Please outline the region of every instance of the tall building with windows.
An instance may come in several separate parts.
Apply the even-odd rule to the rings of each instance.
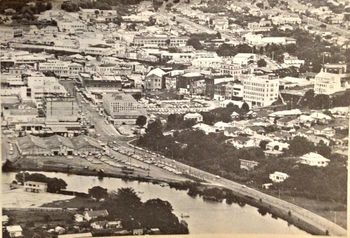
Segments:
[[[106,112],[110,117],[110,121],[116,124],[135,124],[138,116],[142,115],[146,115],[146,111],[130,94],[120,93],[115,93],[111,94],[103,94],[103,107]]]
[[[271,105],[273,102],[277,101],[279,92],[279,82],[278,78],[274,75],[267,75],[259,76],[251,75],[242,79],[243,87],[243,100],[249,103],[253,106],[263,107]]]
[[[345,64],[328,64],[324,65],[320,73],[319,73],[315,76],[315,80],[314,89],[315,94],[325,94],[327,95],[346,90],[346,89],[350,88],[350,73],[346,73],[347,71],[347,65]]]

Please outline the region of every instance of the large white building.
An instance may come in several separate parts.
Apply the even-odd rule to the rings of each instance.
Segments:
[[[311,152],[309,153],[304,155],[300,157],[299,163],[305,164],[310,166],[325,167],[327,166],[330,161],[330,160],[326,158],[321,155],[316,153]]]
[[[320,73],[318,73],[315,77],[315,81],[314,88],[315,94],[327,94],[327,95],[346,90],[346,89],[350,88],[350,73],[346,73],[347,69],[347,65],[335,64],[328,64],[323,66],[323,68]]]
[[[189,38],[184,36],[182,37],[178,37],[163,35],[155,35],[153,36],[135,36],[133,40],[133,45],[143,47],[148,46],[167,47],[185,47]]]
[[[146,111],[130,94],[120,93],[115,93],[111,94],[103,94],[103,105],[104,109],[111,118],[110,120],[115,124],[135,124],[137,118],[141,115],[146,115]]]
[[[251,75],[242,79],[243,87],[243,100],[251,104],[253,107],[256,106],[260,107],[269,106],[278,99],[279,89],[279,80],[274,75],[270,75],[258,76]]]

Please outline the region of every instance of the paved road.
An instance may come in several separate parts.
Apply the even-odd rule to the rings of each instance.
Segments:
[[[288,202],[282,200],[277,198],[261,192],[224,178],[219,178],[215,175],[189,166],[173,160],[166,158],[161,157],[161,160],[165,161],[170,164],[174,165],[180,171],[191,175],[198,178],[203,179],[212,184],[213,184],[228,188],[243,195],[253,197],[256,199],[262,199],[262,201],[271,205],[275,207],[287,211],[285,212],[291,211],[292,215],[295,217],[305,221],[310,224],[322,229],[326,232],[327,229],[330,235],[337,236],[344,236],[347,234],[346,230],[334,223],[312,212]],[[145,155],[150,153],[136,149],[137,153]],[[121,142],[125,146],[129,145],[125,142]]]

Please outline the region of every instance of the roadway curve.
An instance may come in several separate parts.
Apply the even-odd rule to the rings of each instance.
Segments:
[[[266,204],[270,206],[278,209],[287,213],[290,211],[293,217],[316,228],[320,231],[323,231],[325,235],[328,230],[329,235],[336,236],[346,236],[347,232],[345,229],[334,223],[310,211],[293,204],[245,186],[227,179],[222,178],[218,179],[216,175],[209,173],[168,158],[161,158],[168,163],[175,165],[179,171],[201,179],[203,179],[212,184],[221,186],[230,189],[235,192],[243,196],[247,196],[252,197],[257,200],[262,200]],[[134,147],[128,143],[122,143],[126,146],[134,148],[137,153],[145,155],[149,153]]]

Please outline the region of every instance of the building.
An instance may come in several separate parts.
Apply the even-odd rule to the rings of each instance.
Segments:
[[[243,87],[243,100],[250,104],[254,107],[254,106],[261,107],[270,106],[273,102],[277,101],[279,93],[279,80],[274,75],[254,76],[252,75],[242,79]]]
[[[184,36],[183,37],[179,37],[163,35],[156,35],[152,36],[135,36],[133,40],[133,44],[134,46],[143,47],[149,46],[164,47],[185,47],[189,38]]]
[[[223,82],[215,84],[214,89],[214,99],[218,100],[231,99],[241,100],[243,97],[243,85],[240,81],[236,80],[237,81]]]
[[[233,62],[230,60],[228,61],[224,61],[221,63],[220,72],[223,75],[238,76],[242,74],[243,70],[240,63],[242,62],[240,60],[238,64]]]
[[[83,71],[83,67],[82,65],[78,63],[74,63],[66,61],[53,60],[51,61],[39,63],[39,71],[44,72],[51,72],[55,74],[56,76],[61,77],[77,78],[79,74],[79,73]]]
[[[163,77],[166,73],[166,72],[159,68],[155,68],[148,73],[145,78],[145,89],[148,90],[159,90],[165,87],[165,82]]]
[[[347,67],[344,63],[344,65],[340,64],[328,64],[324,65],[320,73],[316,74],[314,82],[315,82],[314,87],[315,94],[325,94],[327,95],[346,90],[346,89],[350,88],[350,73],[346,73],[347,71]]]
[[[288,178],[289,176],[288,174],[281,172],[275,171],[275,172],[269,175],[270,180],[274,182],[274,183],[278,183],[282,182]]]
[[[198,122],[202,122],[203,120],[203,116],[201,114],[197,113],[188,113],[184,115],[184,120],[195,120],[198,124]]]
[[[79,32],[83,32],[86,31],[87,26],[86,24],[82,22],[77,20],[71,21],[64,20],[62,21],[57,21],[57,26],[59,30],[65,32],[65,31],[73,33]]]
[[[24,190],[27,191],[37,193],[47,192],[47,183],[42,182],[30,181],[25,181],[24,186]]]
[[[45,98],[44,97],[43,106],[43,111],[46,117],[46,120],[51,121],[77,121],[79,117],[78,113],[79,109],[75,99],[74,97],[53,97],[47,98],[49,97]]]
[[[250,160],[248,160],[240,159],[240,169],[244,169],[248,171],[253,170],[255,167],[259,165],[259,162],[254,161]]]
[[[297,15],[287,15],[284,14],[280,15],[271,17],[271,20],[274,25],[280,25],[289,24],[293,25],[294,24],[298,24],[298,25],[302,23],[302,22],[301,18]]]
[[[85,220],[89,221],[93,219],[107,217],[109,214],[107,210],[93,210],[89,211],[85,211],[83,215],[84,215]]]
[[[325,167],[327,166],[330,160],[324,157],[323,156],[313,152],[308,153],[300,157],[299,163],[308,165],[310,166]]]
[[[38,108],[42,108],[43,99],[46,97],[63,97],[67,96],[67,92],[63,85],[61,85],[55,77],[37,76],[30,76],[27,80],[28,85],[27,92],[27,97],[30,98],[36,103]]]
[[[14,225],[10,226],[6,226],[6,229],[9,235],[9,237],[13,238],[18,237],[23,237],[22,231],[23,231],[21,226],[19,225]]]
[[[103,107],[107,114],[111,117],[110,121],[114,124],[135,124],[138,116],[142,115],[146,115],[146,111],[131,95],[123,93],[116,93],[112,94],[103,94]]]

